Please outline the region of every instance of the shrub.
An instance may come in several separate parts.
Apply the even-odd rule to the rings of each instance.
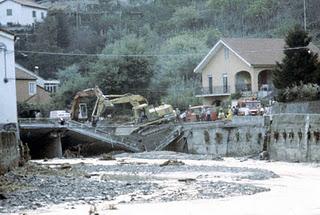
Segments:
[[[312,83],[306,84],[300,83],[299,85],[295,84],[292,86],[279,91],[278,98],[277,96],[277,101],[283,102],[300,101],[310,101],[319,99],[320,91],[320,86],[316,84],[310,84]]]

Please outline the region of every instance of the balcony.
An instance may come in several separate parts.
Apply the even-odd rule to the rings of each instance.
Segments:
[[[206,87],[198,88],[196,91],[196,97],[200,97],[217,96],[226,96],[231,94],[230,91],[230,86],[216,86],[214,87]]]
[[[237,93],[242,93],[240,94],[244,97],[252,97],[256,95],[252,92],[252,89],[251,84],[236,84],[235,87],[235,89]]]
[[[235,86],[236,92],[246,92],[250,91],[251,93],[252,89],[251,91],[252,87],[251,89],[251,84],[236,84]]]

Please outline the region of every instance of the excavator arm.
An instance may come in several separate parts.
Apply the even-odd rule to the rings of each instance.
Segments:
[[[139,106],[141,104],[148,104],[148,103],[147,99],[140,95],[136,95],[128,93],[128,94],[121,95],[120,94],[118,98],[112,99],[111,98],[110,103],[115,104],[119,104],[130,103],[132,106],[133,107]],[[112,95],[108,96],[108,95],[105,97],[112,97]]]

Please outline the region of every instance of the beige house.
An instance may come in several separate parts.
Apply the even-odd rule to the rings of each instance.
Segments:
[[[17,98],[17,102],[26,102],[30,104],[44,104],[49,103],[51,99],[50,94],[51,93],[47,91],[41,86],[37,83],[37,75],[17,64],[16,65],[15,69],[16,73],[16,84]]]
[[[285,41],[282,39],[260,38],[223,38],[217,42],[217,43],[194,70],[194,72],[202,74],[202,88],[197,93],[197,97],[202,97],[204,104],[214,104],[219,101],[223,101],[232,94],[237,92],[241,93],[243,97],[264,97],[270,95],[273,89],[272,80],[272,71],[276,64],[276,62],[280,62],[284,56],[283,52],[285,45]],[[311,43],[308,47],[314,52],[320,53],[320,50]]]

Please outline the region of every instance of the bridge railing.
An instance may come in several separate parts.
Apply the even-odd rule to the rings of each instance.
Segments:
[[[18,122],[21,124],[60,124],[61,121],[59,119],[47,118],[18,118]]]

